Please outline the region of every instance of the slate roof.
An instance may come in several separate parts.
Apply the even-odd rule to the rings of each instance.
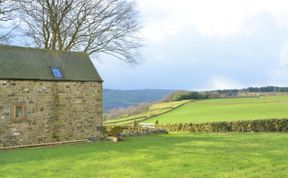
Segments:
[[[79,52],[71,52],[55,50],[42,49],[21,47],[2,45],[0,45],[0,79],[13,79],[17,80],[21,79],[32,80],[70,81],[89,81],[102,82],[101,78],[90,59],[88,54]],[[51,72],[51,67],[59,67],[64,77],[62,79],[58,79],[54,78]]]

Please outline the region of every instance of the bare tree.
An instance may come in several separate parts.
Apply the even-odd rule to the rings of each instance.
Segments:
[[[10,13],[14,10],[15,10],[11,5],[11,0],[0,0],[0,21],[3,21],[1,22],[11,20],[11,15]]]
[[[0,41],[7,41],[10,37],[11,33],[17,28],[17,25],[12,25],[12,27],[10,23],[10,27],[8,24],[9,27],[6,27],[8,21],[12,20],[12,12],[16,10],[16,9],[13,3],[14,0],[0,0]]]
[[[137,36],[140,26],[137,20],[138,14],[134,1],[120,0],[19,0],[20,15],[27,26],[25,33],[30,37],[32,37],[37,47],[51,49],[79,51],[87,52],[89,54],[96,54],[103,53],[111,55],[120,59],[126,62],[134,64],[138,62],[140,58],[139,51],[141,44],[140,40]]]

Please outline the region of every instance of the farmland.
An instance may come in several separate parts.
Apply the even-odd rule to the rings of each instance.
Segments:
[[[136,137],[129,137],[123,142],[114,143],[108,142],[98,142],[83,144],[66,145],[51,147],[0,151],[0,177],[220,177],[284,177],[288,174],[287,167],[288,162],[287,158],[288,134],[284,133],[171,133],[167,135],[160,135]],[[133,116],[124,117],[117,120],[106,121],[106,125],[128,124],[134,121],[141,121],[153,123],[157,120],[161,123],[204,122],[263,119],[280,118],[288,118],[288,96],[266,96],[268,97],[246,98],[214,99],[194,101],[187,101],[168,102],[152,104],[147,111]]]
[[[287,167],[288,163],[287,156],[288,138],[288,134],[272,133],[223,133],[211,134],[175,134],[128,138],[126,142],[114,143],[107,142],[101,143],[81,144],[52,147],[28,149],[23,149],[7,151],[0,151],[0,177],[222,177],[285,177],[288,173]]]
[[[135,121],[140,122],[148,119],[151,117],[163,114],[173,110],[189,102],[188,100],[185,100],[181,101],[169,102],[157,103],[150,105],[147,111],[137,114],[120,118],[112,120],[105,121],[104,124],[107,125],[117,125],[130,124],[134,122]]]
[[[208,122],[227,121],[244,120],[266,119],[279,118],[288,118],[288,95],[284,96],[271,96],[251,98],[241,98],[219,99],[214,99],[195,101],[190,102],[168,113],[154,117],[144,122],[153,123],[157,120],[161,123],[184,123],[191,122],[195,123]]]

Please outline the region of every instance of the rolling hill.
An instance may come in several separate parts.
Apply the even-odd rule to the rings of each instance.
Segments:
[[[140,122],[151,123],[155,123],[155,121],[159,121],[161,123],[200,123],[209,122],[228,121],[247,120],[270,119],[277,119],[288,118],[288,95],[284,95],[282,96],[268,96],[244,98],[234,98],[218,99],[196,100],[184,100],[180,101],[156,103],[149,106],[149,109],[145,112],[112,120],[105,121],[104,124],[107,125],[116,125],[129,124],[135,121]]]
[[[267,97],[245,98],[216,99],[193,101],[188,103],[172,111],[152,118],[145,121],[149,123],[153,123],[157,120],[161,123],[186,123],[191,122],[195,123],[212,122],[225,121],[246,120],[269,119],[275,119],[288,118],[288,96],[265,96]]]
[[[151,89],[131,90],[120,90],[104,89],[103,92],[103,107],[104,111],[107,111],[111,109],[116,108],[127,107],[132,105],[136,105],[140,103],[147,102],[153,102],[157,101],[161,99],[165,96],[173,92],[173,90],[155,89]]]

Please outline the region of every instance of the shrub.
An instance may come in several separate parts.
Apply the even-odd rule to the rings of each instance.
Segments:
[[[106,127],[108,126],[102,128],[105,128],[102,130],[105,130],[104,134],[107,134],[109,136],[118,136],[119,134],[119,133],[123,132],[124,129],[128,129],[126,128],[128,127],[120,126]]]
[[[157,119],[155,122],[155,126],[156,126],[160,123],[159,122]]]
[[[187,91],[183,91],[179,90],[181,91],[176,91],[172,93],[165,97],[162,101],[174,101],[187,100],[192,99],[197,100],[204,99],[208,99],[209,96],[207,92],[201,92]]]

